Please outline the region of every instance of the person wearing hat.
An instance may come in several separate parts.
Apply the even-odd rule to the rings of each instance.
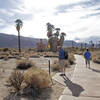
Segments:
[[[84,52],[84,56],[86,65],[87,68],[87,64],[88,65],[90,69],[90,64],[91,54],[88,49],[87,47],[85,54]]]

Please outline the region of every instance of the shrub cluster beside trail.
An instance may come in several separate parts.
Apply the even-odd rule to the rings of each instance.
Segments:
[[[88,48],[91,53],[92,57],[92,61],[95,63],[96,63],[100,64],[100,48]],[[81,55],[84,55],[84,53],[86,49],[84,47],[83,49],[79,48],[68,48],[66,49],[75,54]]]
[[[24,72],[24,73],[18,70],[13,72],[9,78],[8,83],[9,81],[9,85],[13,87],[15,92],[18,93],[28,95],[33,95],[34,92],[35,95],[34,96],[38,95],[38,93],[40,93],[42,89],[49,88],[51,84],[50,78],[49,74],[45,71],[39,68],[38,68],[35,67],[31,68]]]
[[[27,59],[20,59],[22,60],[18,60],[16,64],[18,65],[16,66],[18,70],[19,69],[27,69],[33,66],[35,66],[35,65],[31,60]]]
[[[67,67],[71,65],[75,64],[75,60],[74,55],[73,53],[69,53],[69,56],[65,63],[65,67]],[[55,60],[53,64],[51,66],[52,70],[55,71],[60,71],[61,70],[61,66],[59,66],[59,61],[57,60]]]
[[[0,59],[8,60],[13,58],[17,59],[21,59],[21,57],[30,58],[30,57],[33,58],[39,58],[40,56],[49,57],[58,57],[57,53],[48,51],[41,52],[37,52],[34,47],[33,49],[29,48],[31,49],[22,49],[21,51],[21,55],[18,51],[18,49],[10,48],[0,48]]]
[[[100,64],[100,51],[93,51],[92,54],[92,61],[96,63]]]

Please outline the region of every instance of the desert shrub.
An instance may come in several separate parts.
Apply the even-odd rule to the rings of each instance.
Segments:
[[[0,59],[2,59],[7,60],[9,55],[9,52],[2,52],[0,55]]]
[[[74,54],[72,53],[67,54],[69,55],[67,60],[66,58],[65,61],[65,67],[68,67],[69,65],[73,65],[75,62]],[[60,71],[61,70],[61,66],[59,65],[59,61],[55,60],[53,64],[51,66],[52,70],[55,71]]]
[[[5,52],[9,50],[8,48],[4,48],[3,51]]]
[[[100,51],[96,51],[96,49],[93,53],[92,51],[92,61],[96,63],[100,64]]]
[[[74,62],[75,60],[74,55],[75,54],[71,53],[69,55],[68,61],[70,65],[72,65],[76,62]]]
[[[75,64],[73,63],[75,62],[71,59],[69,59],[70,66],[71,65]]]
[[[13,55],[19,55],[19,52],[15,52],[14,50]]]
[[[43,56],[44,54],[44,57],[58,57],[57,53],[53,52],[44,52]]]
[[[51,66],[52,70],[55,71],[60,71],[60,69],[61,69],[59,65],[59,61],[55,60],[53,64]]]
[[[50,78],[47,72],[39,68],[31,68],[26,71],[28,72],[25,72],[24,77],[24,79],[25,83],[31,87],[41,89],[42,88],[46,88],[50,86]]]
[[[100,64],[100,58],[99,57],[95,57],[93,60],[93,62]]]
[[[33,48],[29,48],[28,51],[34,51],[34,49]]]
[[[68,67],[70,64],[69,60],[65,60],[65,67]]]
[[[4,59],[6,57],[4,55],[0,55],[0,59]]]
[[[14,58],[16,58],[10,54],[8,57],[9,59]]]
[[[0,51],[3,51],[3,48],[0,48]]]
[[[2,59],[7,60],[9,59],[8,56],[6,56]]]
[[[85,51],[77,50],[73,53],[80,55],[83,55],[83,52]]]
[[[14,71],[11,75],[9,79],[9,82],[11,86],[12,86],[17,90],[15,91],[19,91],[21,89],[21,85],[24,79],[24,77],[23,73],[22,73],[19,71]]]
[[[13,86],[15,90],[14,92],[15,92],[25,95],[31,95],[35,97],[36,96],[40,93],[42,89],[48,88],[50,85],[50,81],[51,83],[49,74],[45,71],[39,68],[34,67],[36,68],[31,68],[26,71],[23,73],[20,71],[14,71],[9,78],[9,80],[7,82],[9,86]]]
[[[20,69],[27,69],[33,66],[34,66],[34,64],[31,60],[25,59],[20,59],[22,60],[18,60],[17,63],[17,68]]]

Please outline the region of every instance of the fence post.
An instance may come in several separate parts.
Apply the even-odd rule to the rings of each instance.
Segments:
[[[51,81],[51,82],[53,86],[53,81],[51,75],[50,64],[50,60],[48,60],[48,64],[49,70],[49,74]]]
[[[50,60],[48,60],[49,72],[49,76],[51,72],[50,69]]]

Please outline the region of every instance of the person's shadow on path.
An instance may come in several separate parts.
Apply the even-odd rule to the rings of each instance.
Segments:
[[[89,69],[95,72],[100,73],[100,70],[95,69],[91,68]]]
[[[70,80],[69,79],[66,75],[62,77],[64,78],[67,88],[68,87],[71,91],[73,96],[77,97],[81,94],[80,93],[84,91],[84,89],[79,85],[74,83]]]

